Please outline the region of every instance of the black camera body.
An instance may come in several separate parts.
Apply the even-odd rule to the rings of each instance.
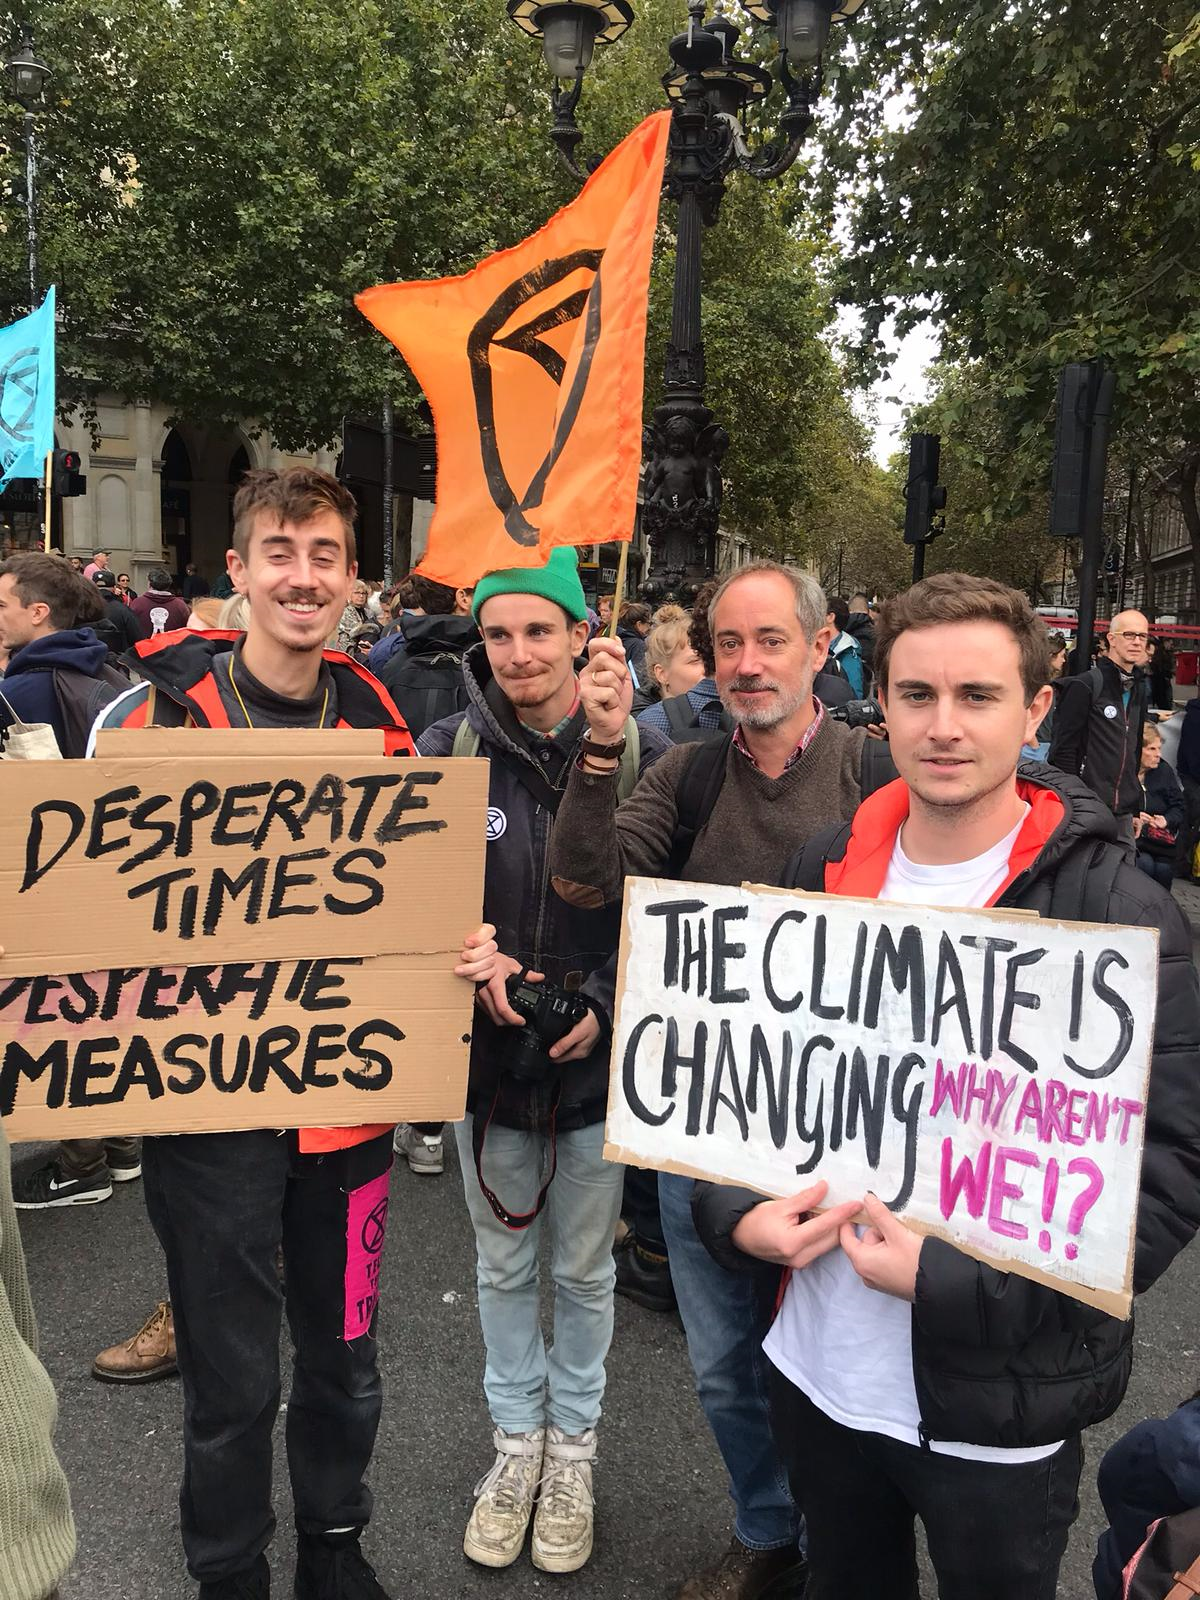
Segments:
[[[521,975],[515,975],[506,981],[508,1003],[526,1020],[521,1028],[509,1030],[507,1069],[513,1077],[529,1082],[541,1082],[560,1072],[560,1063],[551,1059],[547,1051],[587,1017],[589,1008],[578,994],[546,982],[529,983]]]
[[[851,729],[883,725],[886,720],[886,715],[879,701],[873,698],[855,700],[827,709],[827,715],[833,720],[845,722]]]

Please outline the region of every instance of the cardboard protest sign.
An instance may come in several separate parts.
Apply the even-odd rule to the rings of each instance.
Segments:
[[[153,753],[140,760],[4,764],[0,773],[0,1108],[10,1140],[269,1127],[333,1126],[462,1116],[474,994],[452,971],[465,933],[480,920],[488,767],[479,761],[426,762],[363,754],[341,759],[341,733],[308,733],[303,753],[250,756],[257,734],[242,733],[246,755],[207,755],[208,733],[189,729],[189,757]]]
[[[829,1182],[828,1205],[875,1193],[908,1223],[1005,1270],[1036,1279],[1115,1315],[1129,1315],[1134,1231],[1157,984],[1157,932],[1147,929],[1062,923],[985,911],[949,910],[753,888],[629,879],[626,891],[605,1153],[610,1159],[748,1185],[768,1194],[789,1196],[819,1177]]]

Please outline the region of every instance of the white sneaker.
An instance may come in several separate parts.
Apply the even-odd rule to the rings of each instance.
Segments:
[[[590,1557],[593,1545],[593,1517],[592,1463],[596,1454],[596,1434],[593,1428],[573,1437],[552,1425],[548,1430],[532,1540],[532,1560],[535,1567],[551,1573],[569,1573],[582,1567]]]
[[[543,1428],[526,1434],[508,1434],[497,1428],[492,1437],[498,1454],[492,1468],[475,1488],[476,1500],[464,1538],[463,1547],[465,1555],[476,1563],[493,1568],[506,1567],[516,1560],[522,1550],[542,1469],[545,1432]]]
[[[433,1137],[421,1134],[413,1125],[401,1123],[396,1127],[393,1143],[395,1153],[405,1157],[411,1171],[418,1175],[441,1175],[444,1170],[444,1159],[443,1142],[441,1136]]]

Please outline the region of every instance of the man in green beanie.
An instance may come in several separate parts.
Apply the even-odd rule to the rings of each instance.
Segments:
[[[500,971],[480,992],[473,1034],[466,1120],[455,1128],[467,1202],[476,1236],[479,1308],[487,1355],[484,1385],[494,1429],[495,1460],[478,1485],[463,1549],[478,1564],[503,1568],[519,1558],[533,1517],[532,1563],[548,1572],[571,1572],[586,1563],[592,1549],[592,1463],[613,1323],[614,1265],[611,1241],[621,1202],[623,1169],[602,1160],[612,975],[604,970],[619,938],[620,907],[571,908],[549,886],[549,852],[556,811],[570,772],[588,746],[575,671],[588,636],[587,610],[573,549],[558,548],[546,566],[489,573],[475,587],[473,611],[483,638],[463,659],[468,708],[431,726],[417,742],[425,757],[482,756],[490,759],[485,913],[497,926]],[[515,1007],[505,981],[522,978],[528,998],[561,993],[565,1005],[579,1004],[581,1016],[556,1043],[540,1039]],[[627,790],[669,744],[664,735],[626,720],[621,783]],[[548,1356],[540,1324],[537,1251],[543,1206],[551,1229],[554,1294],[553,1342]]]

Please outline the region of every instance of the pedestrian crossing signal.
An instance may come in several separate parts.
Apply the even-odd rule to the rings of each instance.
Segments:
[[[87,478],[80,470],[82,459],[78,451],[61,449],[53,451],[52,476],[52,489],[54,494],[62,498],[84,495],[87,490]]]

